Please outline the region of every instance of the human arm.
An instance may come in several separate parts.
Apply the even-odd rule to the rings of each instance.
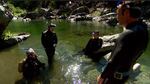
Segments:
[[[45,38],[44,34],[46,33],[42,32],[41,38],[41,42],[44,47],[45,47],[46,42],[45,44]]]
[[[92,39],[90,39],[85,47],[82,51],[83,51],[85,55],[88,55],[91,51],[92,43]]]
[[[21,72],[19,73],[23,72],[23,69],[24,63],[26,59],[24,59],[18,63],[18,72]]]
[[[45,69],[45,63],[40,62],[37,58],[36,60],[37,65],[38,63],[39,68]]]
[[[57,44],[58,43],[58,39],[56,33],[54,33],[53,45],[55,48]]]

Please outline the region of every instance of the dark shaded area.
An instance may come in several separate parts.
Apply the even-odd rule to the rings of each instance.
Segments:
[[[32,79],[28,79],[22,78],[18,80],[15,81],[15,84],[34,84],[38,82],[38,83],[45,84],[50,84],[50,77],[49,73],[50,75],[49,68],[50,67],[46,68],[44,69],[46,70],[41,71],[40,74]]]
[[[11,47],[12,46],[17,44],[18,42],[14,39],[10,39],[6,40],[0,39],[0,43],[1,47],[0,45],[0,50]]]
[[[21,7],[19,8],[25,9],[29,11],[32,11],[36,9],[40,4],[40,0],[12,0],[11,3],[14,4],[15,7]]]

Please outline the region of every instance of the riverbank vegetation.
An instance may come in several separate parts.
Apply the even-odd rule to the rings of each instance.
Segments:
[[[9,3],[9,7],[11,8],[13,12],[15,12],[14,14],[16,15],[18,11],[15,10],[20,10],[20,12],[22,8],[22,11],[25,10],[28,12],[33,12],[40,9],[41,8],[47,9],[48,11],[52,12],[57,15],[69,15],[73,13],[76,9],[82,6],[85,6],[90,10],[85,12],[88,13],[92,13],[97,10],[96,9],[96,8],[103,7],[110,7],[112,8],[116,6],[116,1],[107,1],[109,2],[105,1],[89,0],[90,1],[84,0],[74,0],[76,1],[72,0],[8,0],[7,3]],[[79,10],[81,11],[75,11],[78,12],[82,12],[84,11],[85,13],[84,9]]]
[[[122,1],[124,0],[8,0],[7,3],[14,5],[14,8],[15,6],[17,10],[19,7],[19,11],[20,9],[25,10],[28,12],[39,10],[40,8],[44,8],[49,10],[51,12],[55,13],[57,15],[67,14],[71,14],[73,11],[82,6],[85,6],[89,9],[89,13],[94,13],[92,12],[98,11],[102,13],[104,13],[106,11],[105,8],[109,8],[109,11],[113,12],[117,5]],[[136,4],[145,8],[144,10],[147,10],[149,8],[148,3],[150,3],[150,1],[142,0],[135,0],[135,2]],[[101,8],[104,8],[104,10],[101,10]],[[83,11],[82,9],[80,12]],[[12,8],[12,6],[9,7]],[[88,13],[87,11],[86,13]]]
[[[8,2],[8,6],[12,12],[14,16],[20,16],[22,14],[26,13],[26,10],[24,9],[19,8],[21,7],[15,7],[13,4],[9,3]]]

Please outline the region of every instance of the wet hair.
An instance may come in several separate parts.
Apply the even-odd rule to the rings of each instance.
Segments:
[[[95,31],[91,33],[93,34],[91,35],[95,35],[95,34],[99,35],[99,31]]]
[[[142,14],[141,8],[136,5],[135,3],[131,2],[127,3],[123,3],[121,8],[122,10],[122,16],[127,8],[128,9],[130,13],[130,16],[134,18],[140,18]]]
[[[28,58],[36,58],[37,56],[35,52],[32,48],[29,48],[26,52]]]

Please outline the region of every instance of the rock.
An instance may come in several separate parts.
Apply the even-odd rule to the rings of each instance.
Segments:
[[[0,7],[0,21],[1,25],[2,23],[6,25],[10,22],[13,17],[13,14],[7,9],[5,9],[1,4]]]
[[[95,17],[93,17],[92,21],[97,21],[97,22],[101,20],[101,17],[97,16]]]
[[[15,21],[19,18],[17,17],[13,17],[12,20]]]
[[[30,35],[31,34],[20,34],[17,36],[12,37],[12,39],[14,39],[18,42],[20,42],[27,39]]]
[[[72,22],[79,21],[92,21],[93,19],[93,17],[84,13],[77,13],[79,14],[71,15],[69,16],[68,19],[69,20]]]
[[[1,44],[0,49],[0,50],[11,47],[11,46],[15,45],[20,42],[24,40],[25,40],[30,37],[30,34],[24,33],[20,33],[22,34],[19,34],[15,36],[13,36],[13,37],[6,40],[0,39],[0,46]]]
[[[54,14],[52,12],[48,11],[49,12],[45,13],[44,17],[47,19],[52,19],[56,18]]]
[[[105,22],[110,26],[115,27],[116,26],[118,22],[116,18],[112,18],[110,19],[109,19]]]
[[[72,12],[71,15],[74,15],[80,13],[84,13],[89,14],[90,12],[89,13],[89,8],[85,6],[80,6],[82,7],[79,7]]]
[[[1,5],[0,6],[0,39],[2,35],[7,26],[12,19],[13,18],[13,14],[8,10],[10,9],[7,9]]]
[[[66,15],[62,15],[57,18],[59,19],[66,19],[68,17]]]
[[[27,12],[27,13],[24,18],[37,19],[35,18],[39,17],[39,14],[36,12]]]
[[[99,50],[102,51],[112,50],[113,46],[114,47],[116,39],[118,38],[119,34],[115,34],[113,35],[108,35],[101,37],[103,40],[103,44],[101,49]]]
[[[51,9],[45,8],[40,8],[38,11],[39,13],[44,14],[50,10]]]

